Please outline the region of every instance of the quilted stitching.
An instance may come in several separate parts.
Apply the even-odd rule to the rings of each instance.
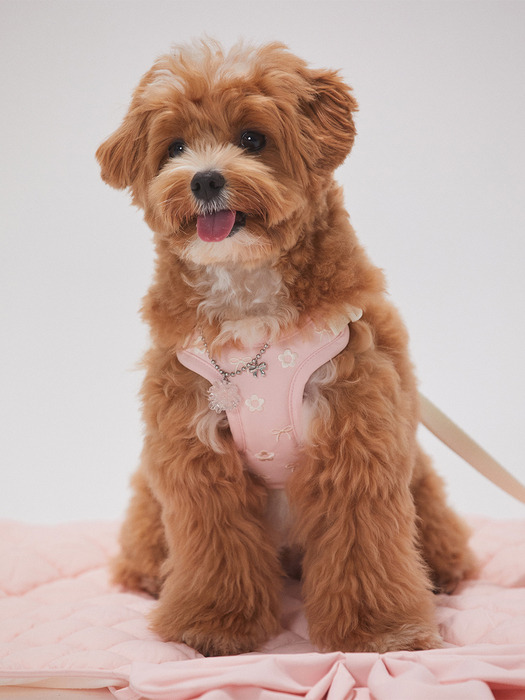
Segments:
[[[108,583],[107,561],[116,551],[117,523],[76,523],[53,526],[41,526],[3,521],[0,525],[0,674],[9,675],[40,671],[66,671],[78,674],[115,670],[136,660],[147,660],[155,663],[191,658],[197,654],[183,645],[162,643],[148,628],[146,617],[153,604],[150,597],[121,591]]]
[[[149,596],[120,591],[108,582],[107,561],[116,550],[117,524],[100,522],[40,526],[0,520],[0,680],[58,676],[93,678],[126,682],[131,664],[136,661],[155,664],[197,658],[199,654],[182,644],[162,643],[147,627],[147,615],[155,603]],[[475,519],[472,543],[483,564],[477,581],[463,583],[455,596],[437,596],[437,614],[443,636],[451,645],[494,644],[525,644],[525,521],[498,521]],[[283,599],[283,632],[262,649],[268,653],[314,651],[307,637],[307,627],[300,600],[299,584],[289,584]]]

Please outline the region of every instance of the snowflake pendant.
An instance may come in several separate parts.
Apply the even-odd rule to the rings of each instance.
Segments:
[[[241,399],[238,387],[230,382],[223,380],[216,380],[209,388],[207,393],[208,395],[210,409],[218,413],[235,409],[240,404]]]

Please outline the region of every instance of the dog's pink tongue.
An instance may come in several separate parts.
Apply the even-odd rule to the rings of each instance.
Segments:
[[[225,239],[230,233],[234,225],[236,215],[235,211],[223,210],[213,214],[197,216],[197,233],[201,240],[209,242],[217,242]]]

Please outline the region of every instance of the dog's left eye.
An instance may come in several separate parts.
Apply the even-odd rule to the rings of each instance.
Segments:
[[[247,131],[242,134],[240,141],[240,146],[245,149],[251,152],[254,152],[262,150],[266,144],[266,138],[264,135],[254,131]]]
[[[172,143],[171,143],[168,149],[168,153],[170,158],[176,157],[184,152],[185,148],[185,144],[182,140],[178,140]]]

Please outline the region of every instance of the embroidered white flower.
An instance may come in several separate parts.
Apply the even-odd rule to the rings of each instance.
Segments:
[[[279,361],[280,361],[283,368],[294,367],[298,356],[298,354],[287,348],[283,353],[278,356]]]
[[[250,412],[263,411],[264,399],[254,394],[245,401],[245,405],[249,408]]]
[[[276,455],[272,452],[270,452],[263,450],[253,456],[260,461],[272,461]]]

